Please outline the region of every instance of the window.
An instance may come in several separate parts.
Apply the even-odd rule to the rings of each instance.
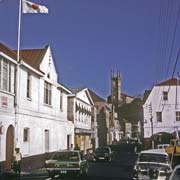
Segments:
[[[0,87],[1,89],[1,85],[2,79],[1,81],[2,75],[2,64],[3,60],[0,60]]]
[[[63,110],[63,94],[64,93],[60,92],[60,110]]]
[[[12,79],[12,69],[11,67],[13,66],[12,63],[11,63],[4,59],[0,59],[0,89],[4,90],[5,91],[12,92],[12,86],[11,88],[12,81],[11,83]]]
[[[49,152],[49,146],[50,142],[49,135],[49,130],[45,130],[44,133],[45,131],[45,152]]]
[[[11,92],[11,65],[9,65],[9,92]]]
[[[50,105],[51,105],[51,84],[50,84],[46,82],[44,82],[44,103]]]
[[[3,90],[8,91],[8,62],[7,61],[3,61]]]
[[[27,73],[27,98],[31,98],[31,77],[30,73]]]
[[[176,121],[180,121],[180,111],[177,111],[176,114]]]
[[[162,122],[162,112],[156,112],[157,120],[157,122]]]
[[[168,92],[167,91],[163,91],[163,100],[166,100],[164,101],[168,100]]]
[[[29,140],[29,128],[24,128],[23,140],[24,142],[28,142]]]

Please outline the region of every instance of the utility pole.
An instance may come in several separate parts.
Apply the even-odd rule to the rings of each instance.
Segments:
[[[151,126],[151,133],[152,137],[151,135],[152,139],[152,149],[154,149],[154,144],[153,131],[153,119],[152,114],[150,118]]]
[[[151,131],[151,139],[152,137],[151,144],[152,142],[151,146],[152,144],[152,149],[154,149],[154,144],[153,131],[153,121],[152,110],[152,106],[151,102],[148,106],[149,111],[150,115]]]

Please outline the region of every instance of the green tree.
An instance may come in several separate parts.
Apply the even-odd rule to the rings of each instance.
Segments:
[[[122,105],[119,109],[118,112],[118,118],[120,121],[121,123],[124,120],[128,121],[126,122],[134,123],[138,123],[142,118],[142,100],[139,98],[135,98],[131,103]]]
[[[142,108],[143,102],[141,98],[135,98],[131,103],[127,104],[123,104],[118,110],[118,120],[120,121],[120,125],[121,125],[123,132],[125,128],[125,122],[131,123],[133,125],[137,125],[139,121],[141,124],[142,122]]]

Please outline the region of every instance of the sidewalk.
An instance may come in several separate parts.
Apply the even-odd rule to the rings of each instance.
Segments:
[[[40,175],[44,176],[47,175],[48,177],[48,173],[46,169],[47,168],[39,168],[41,169],[36,169],[32,170],[29,174],[33,176],[42,176]],[[27,175],[26,173],[25,175]]]
[[[21,177],[28,177],[43,176],[48,176],[48,174],[45,168],[41,168],[39,169],[35,169],[30,172],[22,171],[21,173]],[[0,172],[0,180],[11,180],[15,178],[15,174],[13,170],[8,171]]]

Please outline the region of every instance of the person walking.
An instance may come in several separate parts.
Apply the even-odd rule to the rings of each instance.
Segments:
[[[74,150],[80,150],[80,148],[77,143],[74,148]]]
[[[14,172],[15,170],[16,179],[20,179],[21,169],[21,165],[22,155],[20,151],[20,148],[15,148],[15,152],[14,157],[13,166]]]

